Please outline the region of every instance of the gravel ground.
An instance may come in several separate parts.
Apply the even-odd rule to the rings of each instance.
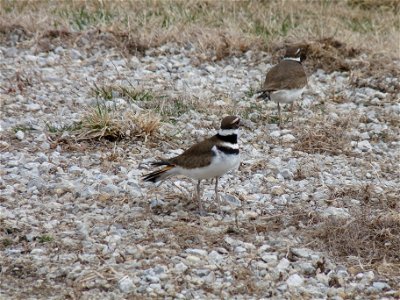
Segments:
[[[247,299],[271,297],[275,299],[398,299],[400,286],[399,272],[387,272],[361,264],[358,253],[341,257],[306,238],[313,221],[332,218],[350,220],[354,213],[367,206],[371,215],[376,216],[386,211],[399,212],[399,91],[389,94],[366,87],[358,88],[350,86],[350,73],[309,72],[309,88],[295,110],[294,124],[287,122],[282,130],[271,121],[276,113],[276,104],[257,101],[251,92],[259,87],[272,59],[267,53],[248,52],[241,57],[229,57],[217,62],[206,62],[195,56],[196,49],[169,44],[149,51],[142,57],[125,58],[112,50],[58,47],[46,54],[4,45],[0,47],[1,125],[1,177],[0,181],[1,263],[0,297],[4,299],[95,299],[148,298],[210,299],[223,298]],[[173,155],[197,141],[214,133],[222,116],[235,112],[244,118],[241,133],[242,164],[239,169],[222,177],[219,186],[225,202],[221,216],[213,202],[213,183],[204,183],[204,199],[209,214],[200,217],[192,197],[194,183],[185,177],[167,181],[157,187],[141,181],[141,176],[149,171],[149,163],[153,158]],[[180,114],[165,116],[157,135],[112,141],[104,140],[78,140],[72,132],[52,133],[49,126],[64,128],[80,120],[96,99],[90,91],[96,86],[116,84],[149,90],[167,106],[181,99],[189,103]],[[118,113],[126,110],[143,111],[149,104],[144,101],[132,102],[117,94],[109,102]],[[336,124],[338,134],[313,152],[305,146],[329,135],[319,135],[326,126]],[[387,78],[387,83],[398,82],[399,78]]]

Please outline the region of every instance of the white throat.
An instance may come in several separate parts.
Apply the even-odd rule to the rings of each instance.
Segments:
[[[234,135],[238,135],[238,131],[240,130],[237,129],[220,129],[218,132],[219,135],[224,136]]]
[[[301,61],[300,57],[294,58],[290,57],[286,57],[282,59],[285,60],[289,60],[298,62],[302,62]]]

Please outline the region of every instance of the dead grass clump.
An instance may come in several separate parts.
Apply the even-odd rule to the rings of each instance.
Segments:
[[[336,120],[332,120],[328,118],[319,117],[312,119],[303,127],[298,129],[298,137],[297,142],[294,147],[294,150],[306,152],[311,154],[318,153],[328,153],[333,155],[348,154],[350,150],[350,138],[348,131],[354,121],[354,116],[347,116]]]
[[[384,9],[385,10],[393,10],[396,14],[399,10],[400,6],[400,2],[396,0],[382,0],[378,1],[372,0],[348,0],[348,4],[351,6],[357,6],[363,9],[368,10]]]
[[[72,45],[74,40],[78,35],[78,33],[74,33],[65,29],[51,29],[45,31],[37,38],[36,45],[36,51],[41,52],[46,52],[51,51],[60,46],[66,48]]]
[[[113,140],[116,139],[144,137],[146,139],[158,129],[160,124],[160,118],[151,112],[143,113],[135,113],[129,110],[123,112],[109,109],[104,105],[99,104],[97,107],[91,109],[83,119],[81,124],[81,128],[78,132],[78,140],[82,140],[99,139],[104,138]]]
[[[348,47],[346,44],[339,41],[331,37],[327,38],[320,39],[307,45],[307,59],[305,63],[306,67],[310,70],[322,69],[328,72],[339,71],[349,71],[351,68],[347,60],[347,59],[355,57],[360,51],[352,47]]]
[[[330,192],[329,196],[330,200],[339,200],[337,199],[347,200],[354,199],[360,201],[364,206],[381,210],[382,211],[386,211],[392,209],[397,210],[400,206],[395,195],[399,194],[400,190],[388,187],[382,192],[381,187],[370,183],[368,184],[356,185],[334,186],[328,186]]]
[[[400,63],[394,63],[392,59],[388,55],[376,54],[371,57],[367,60],[363,59],[356,60],[352,62],[352,70],[350,83],[356,87],[369,87],[385,93],[391,93],[395,98],[400,88]]]
[[[96,107],[90,107],[79,122],[75,122],[68,125],[55,125],[47,124],[48,132],[57,143],[62,142],[68,144],[68,137],[72,137],[78,141],[99,139],[115,140],[137,138],[142,138],[146,141],[148,137],[154,135],[160,126],[160,117],[151,111],[145,110],[135,110],[128,108],[121,109],[108,104],[113,103],[110,101],[98,101]]]
[[[9,24],[2,20],[0,20],[0,42],[3,43],[8,46],[14,46],[19,43],[27,40],[33,37],[33,35],[26,27],[21,24]]]
[[[376,215],[365,209],[361,210],[353,211],[353,217],[350,219],[329,218],[313,227],[312,229],[308,230],[308,234],[320,248],[327,251],[335,257],[340,257],[357,256],[361,263],[378,269],[383,264],[390,264],[399,266],[400,256],[400,215],[395,212],[388,212]]]

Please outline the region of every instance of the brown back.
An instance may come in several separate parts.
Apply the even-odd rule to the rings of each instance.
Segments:
[[[216,135],[215,135],[199,143],[194,145],[188,149],[178,156],[177,156],[166,161],[172,164],[189,169],[206,166],[210,164],[212,159],[212,150],[211,152],[212,147],[220,142]]]
[[[265,81],[263,85],[263,90],[268,92],[277,90],[286,89],[293,89],[300,88],[304,87],[307,83],[307,77],[302,65],[299,62],[290,60],[282,60],[281,62],[270,69],[266,76]]]

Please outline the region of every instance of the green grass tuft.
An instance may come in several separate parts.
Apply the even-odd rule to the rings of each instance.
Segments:
[[[117,97],[121,97],[128,101],[150,101],[154,100],[155,96],[153,92],[151,91],[141,89],[130,86],[118,85],[109,85],[99,86],[95,84],[91,89],[90,92],[91,95],[99,99],[106,100],[112,100]]]
[[[55,239],[52,236],[48,235],[44,234],[46,235],[43,235],[37,238],[38,242],[41,243],[46,243],[51,242]]]

